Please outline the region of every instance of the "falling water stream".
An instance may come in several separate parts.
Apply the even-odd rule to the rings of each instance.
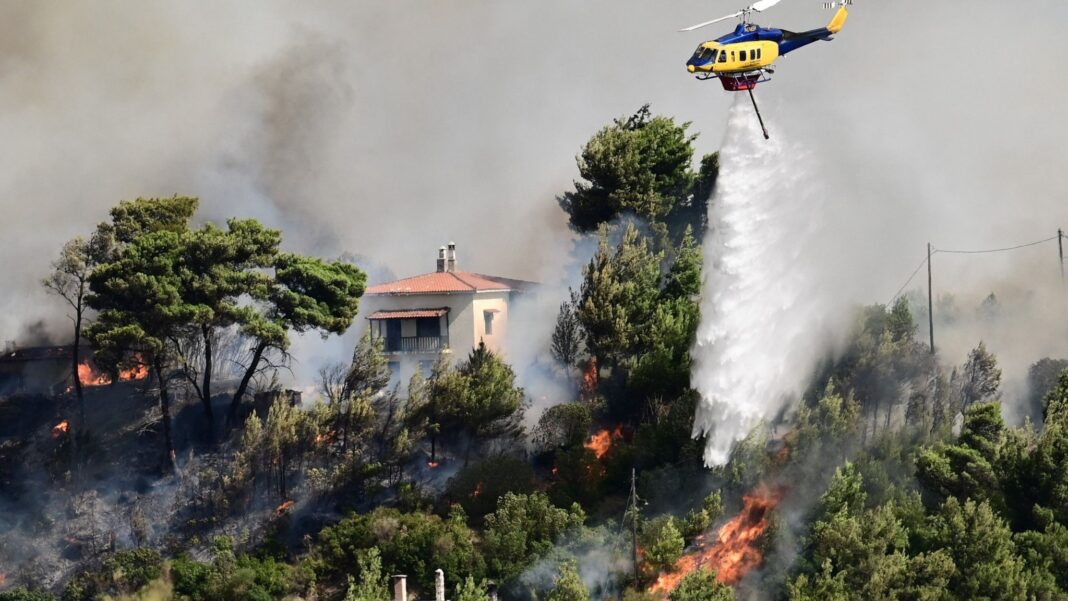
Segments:
[[[813,276],[805,261],[812,262],[812,249],[821,244],[819,191],[809,180],[808,153],[770,125],[772,139],[764,140],[748,97],[739,93],[732,107],[720,155],[720,171],[709,213],[709,227],[704,246],[706,268],[702,296],[702,320],[696,336],[692,384],[702,397],[695,416],[694,435],[708,435],[704,458],[707,465],[723,465],[728,459],[732,447],[763,419],[773,418],[801,392],[819,359],[822,340],[816,339],[827,313],[829,291]]]

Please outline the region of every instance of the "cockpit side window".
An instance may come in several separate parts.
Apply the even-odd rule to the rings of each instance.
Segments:
[[[719,53],[719,58],[718,62],[721,63],[726,63],[727,61],[727,52],[724,50]]]
[[[715,49],[713,49],[709,58],[709,62],[715,63],[714,62],[716,61],[717,55],[719,51]]]

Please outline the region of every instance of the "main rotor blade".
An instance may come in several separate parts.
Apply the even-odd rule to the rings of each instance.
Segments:
[[[681,32],[687,32],[691,31],[716,23],[730,19],[742,15],[745,11],[743,10],[729,15],[705,22],[682,29],[678,30]],[[780,0],[761,0],[766,2],[768,1],[777,2]]]
[[[782,0],[759,0],[753,3],[749,8],[755,11],[760,12],[766,10],[779,3]]]

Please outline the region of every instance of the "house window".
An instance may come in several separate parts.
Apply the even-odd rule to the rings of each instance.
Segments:
[[[485,330],[486,335],[493,335],[493,326],[494,312],[488,310],[483,312],[484,316]]]

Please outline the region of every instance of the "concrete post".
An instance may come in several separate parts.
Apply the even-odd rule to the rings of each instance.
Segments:
[[[394,601],[408,601],[408,595],[406,585],[406,575],[393,575],[394,593]]]
[[[435,601],[445,601],[445,579],[443,570],[437,569],[435,572]]]

